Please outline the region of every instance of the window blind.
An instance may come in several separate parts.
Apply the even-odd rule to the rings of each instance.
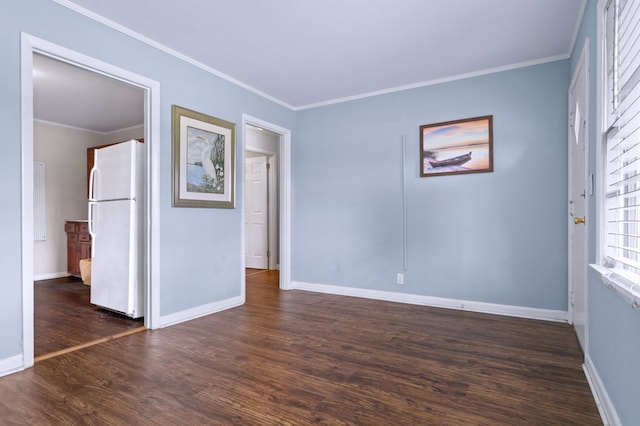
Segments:
[[[605,265],[637,291],[640,280],[640,83],[640,3],[636,0],[612,0],[607,4],[605,21],[606,29],[605,36],[608,114],[607,130],[605,135],[606,153],[605,209],[606,213],[605,225],[606,229]]]

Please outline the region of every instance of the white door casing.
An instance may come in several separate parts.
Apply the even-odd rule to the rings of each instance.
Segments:
[[[145,123],[146,175],[148,185],[145,196],[146,209],[145,224],[146,228],[145,249],[148,254],[145,266],[145,324],[147,328],[154,329],[160,327],[159,229],[160,225],[159,182],[160,173],[159,164],[160,152],[159,148],[160,120],[160,86],[158,82],[28,34],[22,32],[21,45],[21,120],[22,134],[21,147],[22,175],[21,179],[22,197],[22,285],[23,313],[22,317],[23,345],[21,365],[16,370],[30,367],[34,364],[33,343],[34,333],[33,314],[34,310],[33,277],[33,228],[28,225],[33,223],[33,106],[33,56],[35,52],[46,55],[127,83],[143,89],[145,98]]]
[[[245,266],[248,268],[269,269],[268,248],[269,239],[268,226],[268,190],[267,167],[268,164],[266,156],[260,156],[245,159],[245,204],[244,213],[245,219],[244,223],[245,229]]]
[[[269,258],[268,256],[269,263],[268,268],[272,270],[279,269],[279,209],[278,204],[279,194],[278,196],[279,180],[277,171],[278,163],[278,158],[277,154],[267,154],[267,175],[268,187],[267,191],[268,195],[268,213],[269,221],[268,226]]]
[[[292,186],[291,181],[291,158],[292,154],[291,143],[291,130],[279,126],[270,122],[251,116],[247,114],[243,114],[243,130],[248,125],[259,127],[277,134],[278,136],[278,156],[277,156],[279,176],[278,181],[278,232],[279,236],[278,240],[279,278],[279,288],[283,290],[288,290],[293,288],[292,280],[291,247]],[[242,294],[244,298],[246,294],[246,282],[244,278],[245,274],[243,269],[241,278],[242,280]],[[242,254],[244,255],[244,246]]]
[[[568,223],[569,319],[575,329],[580,344],[585,354],[587,349],[586,334],[587,320],[586,316],[587,294],[587,279],[588,257],[587,243],[588,217],[587,201],[593,190],[592,185],[588,184],[588,108],[589,80],[588,57],[589,40],[586,39],[578,64],[573,75],[569,91],[569,135],[568,139],[569,159],[569,217]]]

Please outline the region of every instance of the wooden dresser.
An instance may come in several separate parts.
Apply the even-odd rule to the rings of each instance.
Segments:
[[[88,230],[88,225],[87,221],[65,221],[65,231],[67,235],[67,272],[72,275],[77,276],[81,276],[80,269],[80,260],[83,259],[91,258],[91,237]]]

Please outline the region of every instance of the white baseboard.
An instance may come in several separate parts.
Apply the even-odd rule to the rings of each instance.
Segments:
[[[246,302],[243,296],[236,297],[204,305],[160,317],[160,328],[166,327],[218,312],[242,305]]]
[[[58,272],[54,273],[51,273],[34,275],[33,279],[35,281],[43,280],[54,279],[68,276],[70,275],[66,272]]]
[[[621,423],[614,406],[608,395],[608,394],[594,365],[589,355],[587,354],[583,365],[583,369],[595,400],[602,420],[605,426],[616,426],[621,425]]]
[[[294,281],[291,285],[293,289],[348,296],[411,304],[469,311],[550,321],[568,323],[568,311],[553,310],[478,302],[410,294],[348,287]]]
[[[25,368],[23,358],[21,354],[17,355],[11,357],[0,360],[0,377],[20,371]]]

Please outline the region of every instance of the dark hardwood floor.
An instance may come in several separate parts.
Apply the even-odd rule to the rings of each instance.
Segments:
[[[54,353],[78,346],[108,338],[115,335],[136,329],[144,325],[143,319],[136,320],[102,309],[90,303],[90,287],[83,284],[79,277],[65,277],[55,279],[36,281],[34,285],[34,356],[38,359]]]
[[[269,425],[336,424],[378,425],[601,425],[598,412],[581,367],[582,355],[570,325],[297,291],[281,292],[277,286],[277,271],[247,271],[247,300],[246,305],[159,330],[141,332],[42,361],[29,370],[0,378],[0,411],[2,424],[196,425],[213,424]]]

